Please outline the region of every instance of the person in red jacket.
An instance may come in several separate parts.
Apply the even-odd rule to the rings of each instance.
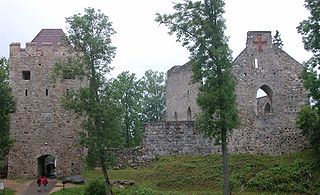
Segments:
[[[41,186],[43,182],[43,177],[41,176],[39,176],[37,180],[38,188],[39,193],[41,190]]]
[[[47,188],[48,180],[46,176],[44,176],[42,182],[44,186],[45,191],[47,191]]]

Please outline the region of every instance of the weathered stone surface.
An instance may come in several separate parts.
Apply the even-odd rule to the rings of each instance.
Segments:
[[[112,182],[112,186],[118,188],[126,188],[131,187],[135,185],[135,181],[125,180],[115,180],[113,181]]]
[[[64,110],[61,106],[60,98],[67,90],[78,89],[81,85],[85,85],[84,81],[72,79],[68,79],[53,81],[51,75],[52,67],[54,63],[69,56],[70,48],[67,47],[60,43],[36,42],[31,42],[26,44],[26,48],[21,48],[20,43],[12,43],[10,46],[10,83],[16,103],[16,111],[11,118],[11,123],[10,136],[15,140],[13,148],[10,151],[8,163],[8,177],[12,178],[16,177],[23,178],[35,178],[39,173],[38,158],[45,155],[50,155],[56,158],[56,172],[58,177],[79,174],[82,172],[83,164],[82,159],[84,155],[84,148],[79,146],[78,139],[78,134],[81,130],[81,122],[72,112]],[[25,71],[29,71],[29,79],[28,74],[24,75]]]
[[[84,178],[80,175],[76,175],[74,176],[70,176],[65,178],[65,181],[69,183],[77,184],[81,184],[84,183]]]

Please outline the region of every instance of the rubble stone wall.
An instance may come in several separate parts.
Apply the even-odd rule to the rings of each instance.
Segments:
[[[302,65],[295,60],[282,50],[273,46],[272,39],[270,31],[249,31],[247,35],[247,40],[246,47],[234,61],[233,72],[237,83],[235,92],[237,96],[236,102],[238,107],[241,122],[239,126],[229,137],[229,152],[234,153],[261,153],[274,155],[302,150],[310,146],[295,125],[297,114],[301,106],[307,101],[307,95],[304,89],[301,76],[302,69]],[[189,64],[181,66],[176,66],[169,70],[167,74],[167,83],[166,99],[167,113],[165,122],[146,126],[145,131],[145,136],[143,140],[143,147],[146,152],[146,156],[163,156],[177,154],[190,154],[195,155],[219,152],[219,148],[213,145],[213,142],[202,136],[195,128],[192,122],[195,116],[200,110],[196,103],[196,99],[200,85],[191,83],[192,72]],[[265,98],[256,99],[258,89],[262,89],[267,95]],[[267,102],[270,106],[270,112],[266,113],[262,112]],[[191,121],[188,122],[187,108],[191,107]],[[177,113],[177,119],[173,116]]]
[[[83,161],[84,151],[83,147],[79,146],[78,137],[78,132],[82,131],[81,122],[72,112],[64,110],[61,106],[60,98],[66,91],[78,88],[86,83],[79,80],[69,79],[58,80],[54,83],[51,76],[52,65],[58,60],[65,58],[69,52],[69,48],[62,45],[45,43],[35,43],[31,42],[26,44],[26,48],[21,48],[20,43],[12,43],[10,46],[10,83],[16,103],[16,111],[11,118],[11,124],[10,135],[15,141],[13,147],[10,151],[8,163],[8,177],[13,178],[35,178],[39,173],[38,158],[44,155],[50,155],[56,158],[56,172],[58,177],[78,174],[83,171]],[[23,71],[30,71],[30,78],[25,78]]]

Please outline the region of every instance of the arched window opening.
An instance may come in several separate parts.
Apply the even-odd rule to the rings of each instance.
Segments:
[[[272,113],[273,108],[272,106],[272,102],[273,92],[271,88],[267,85],[262,85],[257,91],[256,95],[257,101],[256,100],[257,104],[256,111],[259,116],[261,114]]]
[[[187,114],[187,120],[190,121],[191,121],[192,117],[191,116],[191,109],[192,108],[188,107]]]
[[[266,114],[271,112],[271,107],[269,103],[267,102],[264,108],[264,113],[266,113]]]

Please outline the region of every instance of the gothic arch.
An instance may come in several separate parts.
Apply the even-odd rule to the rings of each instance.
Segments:
[[[266,113],[270,113],[271,111],[271,105],[269,103],[268,101],[265,105],[264,110],[265,115]]]
[[[267,114],[272,113],[273,109],[272,101],[273,97],[273,91],[269,85],[264,84],[257,90],[257,94],[256,109],[256,113],[259,115],[263,114]]]
[[[263,85],[259,88],[261,89],[265,92],[270,99],[271,100],[272,100],[273,92],[273,90],[267,85]]]

